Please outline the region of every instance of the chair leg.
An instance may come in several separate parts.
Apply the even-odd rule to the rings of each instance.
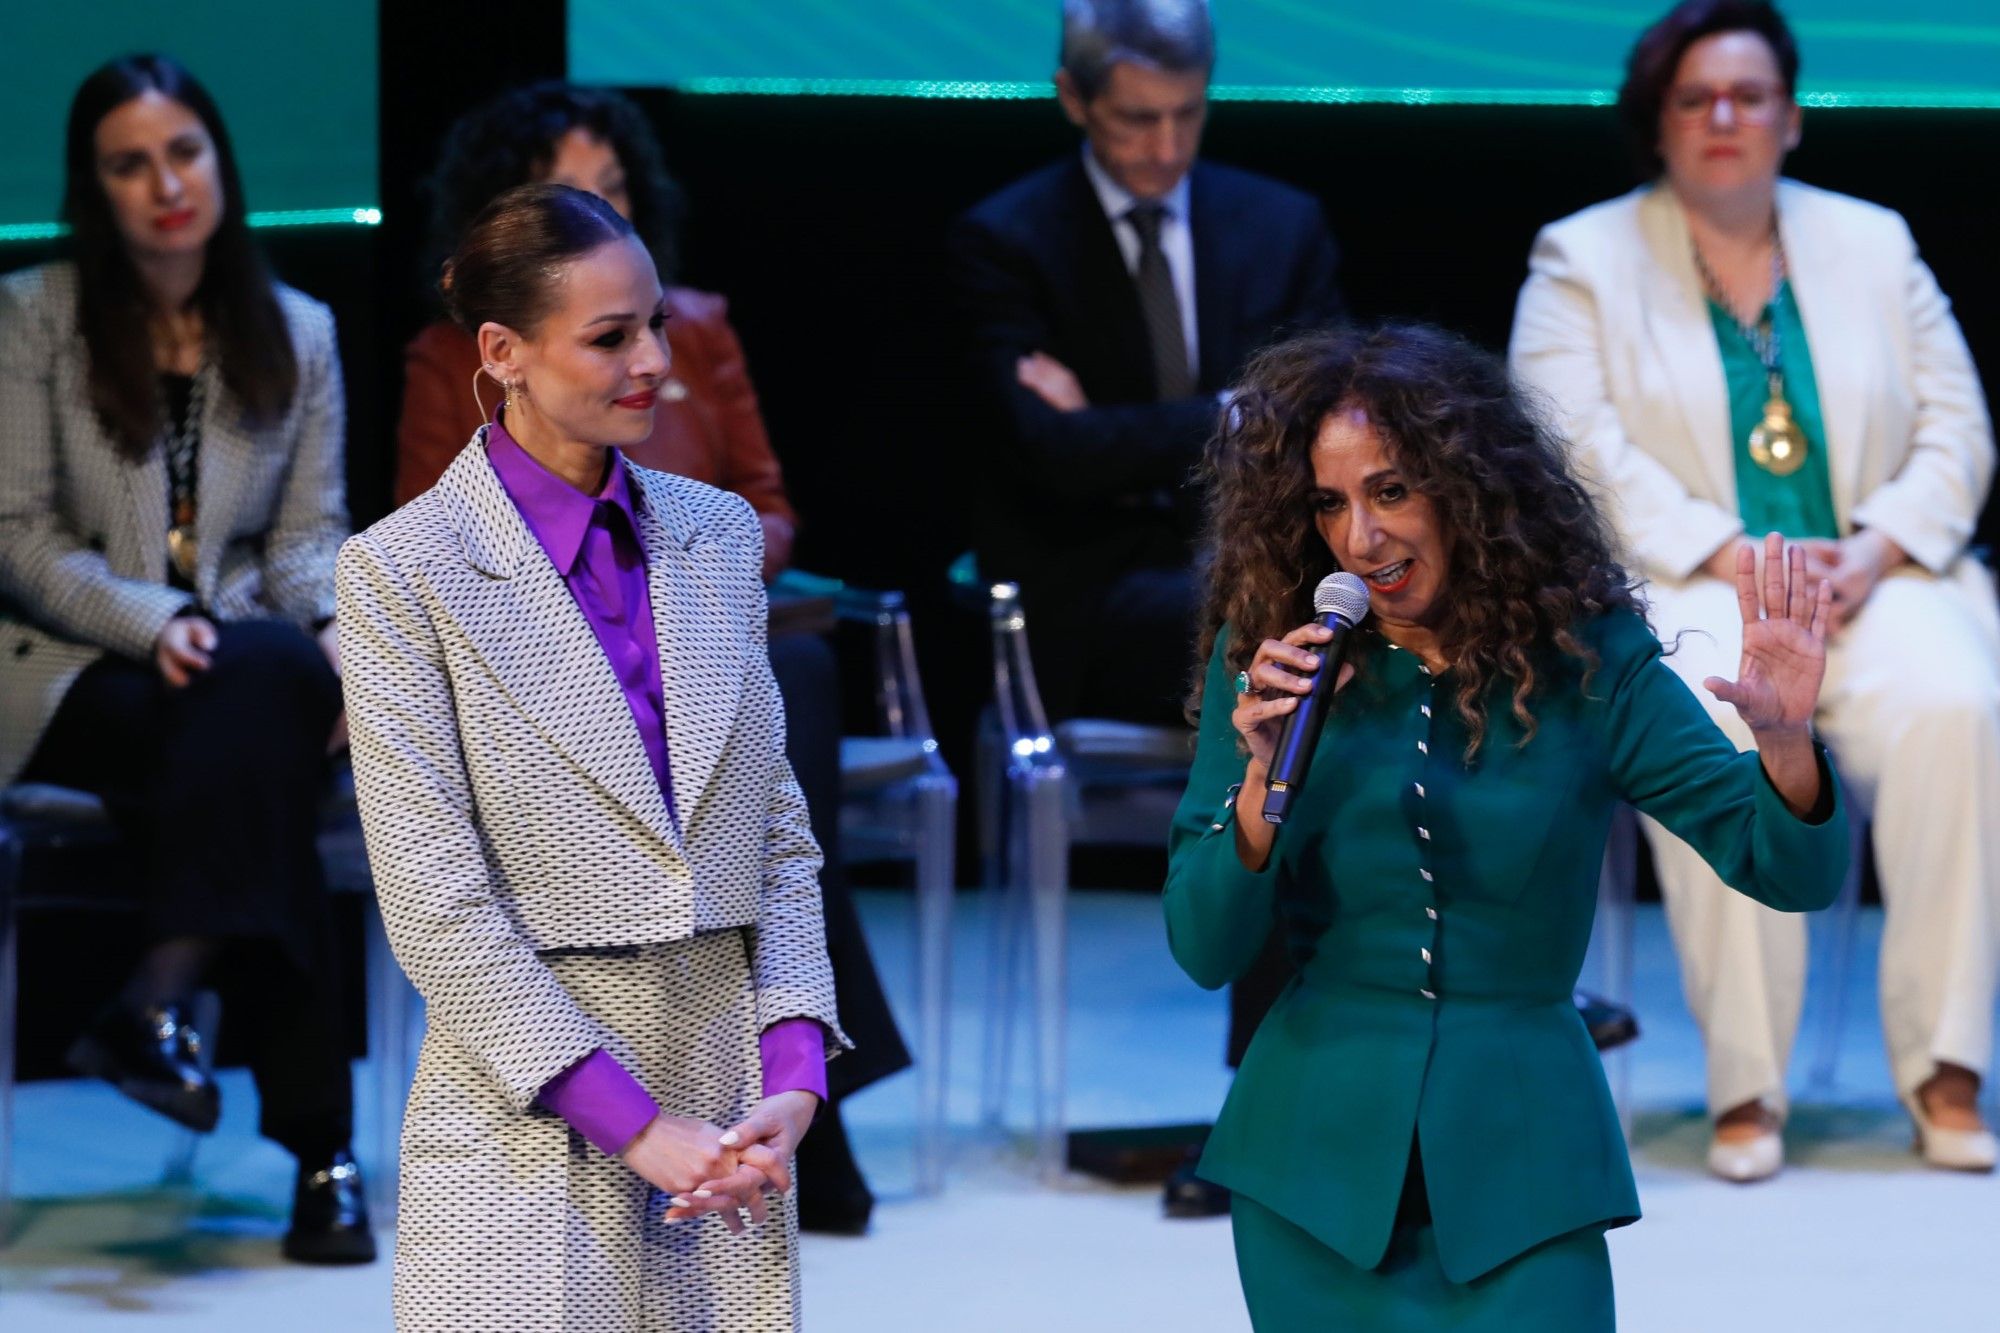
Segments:
[[[1034,1127],[1039,1174],[1046,1183],[1056,1182],[1066,1166],[1065,1121],[1067,1016],[1067,904],[1069,836],[1065,803],[1067,791],[1066,773],[1059,766],[1034,769],[1027,790],[1026,826],[1028,833],[1026,873],[1031,921],[1034,988],[1033,1001],[1036,1063]]]
[[[1636,815],[1622,805],[1613,817],[1600,874],[1597,913],[1591,948],[1598,965],[1598,982],[1605,998],[1620,1004],[1631,1004],[1637,857],[1638,852]],[[1631,1048],[1628,1043],[1605,1056],[1610,1087],[1621,1126],[1629,1141],[1633,1127]]]
[[[1025,794],[1023,785],[1027,770],[1008,770],[999,805],[1001,851],[995,859],[999,873],[990,879],[984,891],[987,925],[987,992],[984,1016],[981,1121],[988,1129],[997,1129],[1004,1123],[1013,1041],[1013,1017],[1020,942],[1025,915],[1026,883],[1022,867],[1026,865]]]
[[[10,828],[0,824],[0,1250],[14,1240],[15,1214],[12,1186],[18,999],[16,898],[20,869],[20,844]]]
[[[944,1168],[950,1010],[950,962],[955,882],[957,783],[949,774],[934,774],[918,781],[916,792],[920,828],[916,867],[918,991],[918,1053],[919,1093],[916,1177],[919,1194],[934,1194],[941,1188]]]
[[[373,1058],[376,1146],[368,1174],[372,1222],[383,1227],[393,1226],[398,1204],[400,1131],[411,1072],[409,1054],[412,990],[393,956],[379,910],[367,911],[366,970],[368,999],[369,1049]]]
[[[1835,1087],[1841,1042],[1844,1031],[1855,940],[1865,844],[1861,823],[1854,821],[1855,842],[1849,872],[1825,921],[1824,942],[1812,974],[1823,979],[1827,999],[1814,1039],[1814,1055],[1809,1074],[1809,1085],[1818,1093],[1826,1093]]]

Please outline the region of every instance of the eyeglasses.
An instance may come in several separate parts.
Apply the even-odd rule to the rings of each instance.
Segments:
[[[1719,103],[1728,102],[1735,120],[1747,125],[1763,127],[1774,122],[1790,99],[1782,85],[1765,82],[1744,82],[1722,89],[1696,85],[1678,86],[1669,91],[1666,100],[1666,110],[1677,119],[1692,122],[1711,120]]]

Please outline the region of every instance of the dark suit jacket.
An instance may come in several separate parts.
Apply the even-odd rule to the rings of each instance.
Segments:
[[[1198,161],[1191,174],[1189,208],[1194,254],[1199,367],[1198,397],[1158,402],[1137,288],[1078,154],[1022,178],[977,206],[957,222],[949,242],[956,297],[971,340],[984,443],[995,453],[978,542],[982,578],[1019,581],[1038,643],[1069,640],[1100,620],[1100,601],[1117,576],[1140,568],[1182,568],[1191,559],[1196,507],[1187,481],[1219,414],[1217,394],[1236,378],[1251,354],[1286,331],[1329,323],[1340,315],[1335,249],[1317,201],[1296,189],[1234,168]],[[1073,370],[1092,406],[1076,413],[1057,412],[1015,381],[1016,358],[1040,349]]]

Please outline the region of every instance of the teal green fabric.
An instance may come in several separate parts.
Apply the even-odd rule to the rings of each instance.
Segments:
[[[1551,1240],[1464,1285],[1451,1282],[1439,1263],[1433,1227],[1422,1224],[1398,1224],[1383,1262],[1374,1269],[1359,1268],[1286,1219],[1243,1195],[1232,1197],[1232,1225],[1239,1271],[1253,1327],[1259,1333],[1299,1333],[1303,1330],[1364,1330],[1368,1333],[1612,1333],[1616,1325],[1612,1275],[1603,1231],[1595,1226]]]
[[[1759,355],[1726,309],[1710,299],[1708,307],[1728,386],[1739,513],[1751,538],[1777,531],[1789,539],[1838,538],[1840,534],[1831,487],[1822,408],[1805,330],[1787,280],[1781,282],[1767,311],[1779,339],[1785,396],[1808,442],[1805,464],[1790,476],[1778,477],[1756,464],[1747,445],[1752,430],[1761,422],[1769,395],[1769,376]]]
[[[1659,644],[1638,614],[1620,610],[1579,630],[1601,660],[1586,695],[1575,660],[1543,654],[1534,711],[1541,729],[1525,748],[1502,680],[1488,699],[1488,742],[1470,765],[1451,683],[1364,629],[1354,637],[1359,670],[1328,718],[1310,776],[1263,872],[1242,867],[1225,793],[1245,772],[1229,717],[1235,697],[1223,635],[1209,664],[1195,766],[1171,830],[1164,912],[1173,956],[1199,985],[1219,988],[1243,973],[1276,927],[1302,969],[1257,1031],[1202,1158],[1201,1174],[1277,1212],[1360,1268],[1375,1268],[1387,1252],[1414,1133],[1420,1145],[1442,1272],[1461,1284],[1560,1234],[1636,1220],[1640,1206],[1600,1060],[1570,998],[1586,951],[1610,818],[1621,799],[1656,817],[1703,854],[1729,884],[1780,911],[1818,910],[1835,898],[1849,859],[1846,805],[1833,785],[1831,816],[1815,826],[1793,816],[1766,780],[1755,752],[1739,754],[1660,658]]]

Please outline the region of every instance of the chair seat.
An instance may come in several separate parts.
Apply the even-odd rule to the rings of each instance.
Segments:
[[[1059,723],[1054,729],[1057,749],[1079,774],[1087,780],[1112,779],[1127,782],[1154,779],[1184,782],[1193,758],[1195,734],[1187,727],[1161,727],[1107,719],[1083,718]]]
[[[840,745],[840,769],[843,792],[853,794],[876,790],[922,775],[930,770],[934,752],[923,740],[891,737],[842,737]]]
[[[47,783],[26,782],[0,790],[0,816],[15,828],[25,843],[115,838],[117,832],[101,800],[91,793]]]

